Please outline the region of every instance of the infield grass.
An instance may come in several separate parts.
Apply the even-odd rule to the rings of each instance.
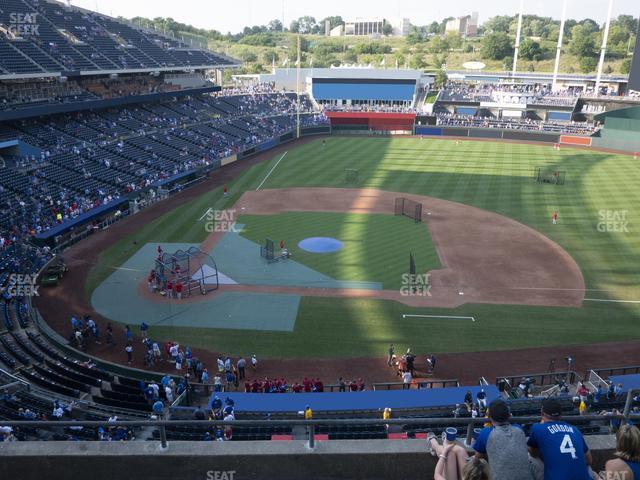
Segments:
[[[267,237],[275,240],[277,249],[280,240],[284,240],[294,260],[337,280],[343,280],[382,283],[384,289],[398,289],[403,285],[401,277],[409,271],[409,254],[413,251],[416,262],[416,272],[423,273],[441,267],[426,224],[413,222],[410,218],[378,214],[352,214],[321,212],[288,212],[275,215],[241,215],[237,222],[245,226],[241,235],[261,245]],[[343,248],[335,252],[318,254],[305,251],[296,246],[300,241],[310,237],[333,237],[343,242]]]

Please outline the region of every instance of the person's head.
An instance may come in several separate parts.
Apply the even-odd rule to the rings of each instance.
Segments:
[[[557,421],[561,419],[562,410],[560,402],[554,398],[547,398],[543,400],[542,405],[541,413],[543,421]]]
[[[474,456],[463,468],[462,475],[462,480],[489,480],[489,466],[487,462],[483,459]]]
[[[619,429],[616,435],[616,450],[615,455],[623,460],[633,462],[640,462],[640,431],[635,425],[624,424]]]
[[[496,399],[491,402],[488,409],[488,413],[489,417],[493,423],[498,424],[502,424],[507,423],[510,417],[510,412],[509,408],[507,404],[504,400],[500,399]]]

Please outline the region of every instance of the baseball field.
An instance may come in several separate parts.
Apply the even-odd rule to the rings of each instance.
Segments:
[[[228,183],[228,197],[219,187],[175,208],[116,241],[100,254],[85,284],[88,298],[115,283],[112,276],[136,256],[145,245],[207,245],[221,272],[238,280],[211,294],[214,299],[233,292],[247,308],[257,301],[243,328],[235,328],[231,313],[225,324],[222,303],[206,307],[211,324],[181,321],[193,313],[200,299],[190,299],[181,307],[161,303],[169,313],[162,320],[146,319],[156,336],[213,351],[256,354],[262,357],[364,357],[381,355],[389,342],[419,352],[474,352],[640,339],[640,237],[638,233],[640,198],[640,166],[632,157],[588,150],[525,144],[409,138],[332,138],[307,142],[255,165]],[[415,257],[417,273],[430,273],[432,288],[429,296],[402,296],[410,253]],[[267,238],[284,242],[292,258],[261,266],[258,247]],[[422,223],[393,214],[393,200],[399,196],[412,197],[423,204]],[[230,212],[238,232],[212,232],[203,220],[210,211]],[[341,242],[338,251],[313,253],[299,247],[301,240],[323,236]],[[566,172],[566,184],[538,183],[533,179],[535,167]],[[260,319],[279,316],[292,315],[287,328],[271,328]],[[131,280],[143,282],[148,272],[141,267]],[[286,303],[267,305],[265,297],[288,299]],[[357,178],[347,178],[346,170],[357,171]],[[558,224],[551,224],[552,212],[558,213]],[[107,317],[116,322],[129,323],[127,319]]]

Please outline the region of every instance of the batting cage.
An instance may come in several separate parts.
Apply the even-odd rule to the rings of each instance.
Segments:
[[[422,204],[404,197],[397,197],[395,200],[395,215],[401,215],[413,218],[416,223],[420,223],[422,220]]]
[[[261,257],[265,259],[268,263],[272,263],[288,259],[291,255],[289,251],[285,247],[280,248],[276,255],[274,241],[268,238],[265,240],[265,244],[260,247],[260,253]]]
[[[266,259],[270,263],[274,261],[274,241],[270,239],[266,239],[264,245],[260,247],[260,253],[261,257]]]
[[[538,183],[545,183],[557,185],[564,185],[566,177],[566,172],[557,169],[553,167],[545,167],[534,167],[533,178]]]
[[[174,284],[181,283],[183,287],[183,292],[185,296],[195,293],[205,294],[219,288],[218,271],[215,261],[208,253],[202,251],[196,247],[192,247],[187,250],[178,250],[172,253],[166,252],[161,253],[155,260],[156,283],[159,289],[165,290],[168,281]]]

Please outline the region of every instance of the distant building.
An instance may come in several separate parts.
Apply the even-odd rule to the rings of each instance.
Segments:
[[[446,24],[445,33],[454,33],[466,37],[473,37],[478,35],[478,12],[474,12],[470,15],[464,16],[449,20]]]
[[[412,24],[408,18],[402,18],[394,27],[393,32],[394,36],[398,36],[402,37],[407,36],[410,32]]]
[[[381,35],[383,34],[384,20],[383,18],[357,18],[354,20],[345,22],[344,34],[347,36],[358,36]]]
[[[358,17],[353,20],[346,21],[342,30],[338,30],[337,27],[331,30],[329,34],[331,36],[345,35],[348,36],[379,36],[383,35],[385,23],[391,25],[393,36],[405,36],[410,32],[411,24],[409,18],[403,18],[392,21],[384,18],[374,18]]]
[[[334,37],[339,36],[343,36],[345,27],[344,24],[342,24],[337,26],[330,30],[329,35],[329,36]]]

